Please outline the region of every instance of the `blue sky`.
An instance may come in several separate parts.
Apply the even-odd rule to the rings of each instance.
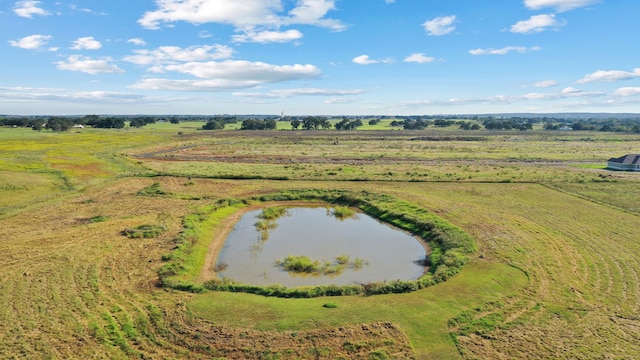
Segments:
[[[271,114],[382,115],[531,112],[640,112],[640,20],[640,1],[634,0],[166,0],[96,1],[82,0],[30,1],[0,0],[0,114]]]

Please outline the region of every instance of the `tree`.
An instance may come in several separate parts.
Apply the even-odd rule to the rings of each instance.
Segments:
[[[526,123],[521,124],[518,129],[521,131],[532,130],[533,128],[531,123],[530,122],[526,122]]]
[[[148,125],[146,124],[156,123],[156,119],[152,117],[147,116],[143,116],[141,117],[137,117],[132,119],[130,122],[129,126],[138,128]]]
[[[85,115],[85,116],[76,120],[76,123],[83,125],[87,125],[87,124],[91,125],[91,124],[96,122],[100,120],[100,119],[98,115]]]
[[[74,123],[71,119],[67,118],[57,117],[50,117],[47,121],[46,128],[50,129],[55,132],[60,132],[67,131],[73,127]]]
[[[403,123],[403,126],[405,130],[423,130],[427,128],[428,124],[429,123],[425,120],[421,119],[413,120],[409,119],[405,119]]]
[[[291,120],[290,124],[291,122],[292,129],[296,130],[300,127],[302,123],[299,119],[295,118],[296,119]]]
[[[247,119],[242,122],[241,130],[272,130],[276,129],[277,125],[275,119],[263,120],[251,119]]]
[[[222,121],[214,120],[209,120],[206,124],[202,126],[202,129],[205,130],[220,130],[224,129],[225,126],[223,122]]]
[[[39,131],[41,131],[45,125],[46,123],[47,122],[43,119],[35,119],[31,121],[31,124],[32,130]]]
[[[544,122],[543,129],[546,130],[559,130],[560,128],[560,124],[555,123],[551,122],[546,122],[545,124]]]
[[[134,118],[136,119],[132,119],[129,126],[139,128],[145,126],[146,124],[143,119],[138,118]]]
[[[463,121],[459,122],[460,129],[465,130],[477,130],[481,129],[481,126],[479,124],[470,122],[471,121]]]
[[[330,129],[332,126],[330,122],[329,122],[327,118],[321,117],[320,120],[320,127],[323,129]]]
[[[346,128],[350,121],[350,120],[345,117],[342,120],[334,125],[337,130],[347,130],[347,128]]]
[[[353,121],[345,117],[344,117],[341,121],[335,124],[335,128],[338,130],[352,130],[357,128],[358,127],[363,125],[362,121],[359,119],[353,120]]]
[[[434,121],[434,125],[440,127],[448,127],[453,125],[454,123],[455,125],[455,121],[452,120],[438,119]]]
[[[113,117],[103,118],[96,117],[87,122],[87,124],[93,127],[98,128],[124,128],[125,122],[123,118],[119,118]]]
[[[314,130],[319,128],[320,126],[320,119],[316,117],[310,116],[306,116],[302,121],[302,128],[305,130]]]

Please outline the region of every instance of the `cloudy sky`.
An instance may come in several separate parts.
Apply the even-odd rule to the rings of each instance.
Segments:
[[[30,1],[0,0],[0,114],[281,114],[435,114],[517,112],[640,112],[640,0],[190,0]]]

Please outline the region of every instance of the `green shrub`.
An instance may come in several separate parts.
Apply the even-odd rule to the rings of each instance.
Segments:
[[[258,217],[265,220],[274,220],[286,214],[287,210],[285,207],[281,206],[276,206],[274,207],[268,207],[263,209],[261,213]]]
[[[160,183],[156,182],[149,186],[142,189],[142,190],[138,191],[137,195],[142,196],[154,196],[167,195],[168,193],[163,190],[162,189]]]
[[[337,206],[333,208],[332,212],[333,216],[339,219],[344,219],[349,218],[355,215],[355,211],[352,209],[346,206]]]
[[[122,231],[122,234],[131,238],[153,238],[158,236],[166,230],[166,226],[162,225],[150,225],[142,225],[132,228],[128,228]]]
[[[269,220],[258,220],[254,225],[258,231],[268,231],[276,228],[278,224],[273,221]]]
[[[323,267],[318,260],[312,261],[308,256],[293,256],[289,255],[282,261],[278,261],[277,264],[287,271],[305,273],[317,273],[322,271]]]
[[[91,223],[104,222],[110,219],[109,218],[109,217],[103,215],[99,215],[97,216],[92,217],[87,220]]]
[[[349,262],[350,257],[347,255],[339,255],[341,256],[337,256],[336,259],[337,264],[344,265],[348,264]]]

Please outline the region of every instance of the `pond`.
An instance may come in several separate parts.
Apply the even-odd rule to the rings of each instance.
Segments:
[[[226,278],[246,284],[259,285],[281,284],[288,287],[311,285],[343,285],[395,280],[411,280],[419,278],[426,270],[422,262],[427,254],[423,243],[415,237],[362,213],[357,213],[349,218],[339,218],[333,214],[334,208],[316,207],[288,208],[284,215],[269,221],[268,226],[260,218],[262,210],[250,211],[243,215],[228,236],[217,260],[216,273],[219,278]],[[287,267],[286,258],[298,260],[304,257],[320,266],[314,272],[295,271]]]

